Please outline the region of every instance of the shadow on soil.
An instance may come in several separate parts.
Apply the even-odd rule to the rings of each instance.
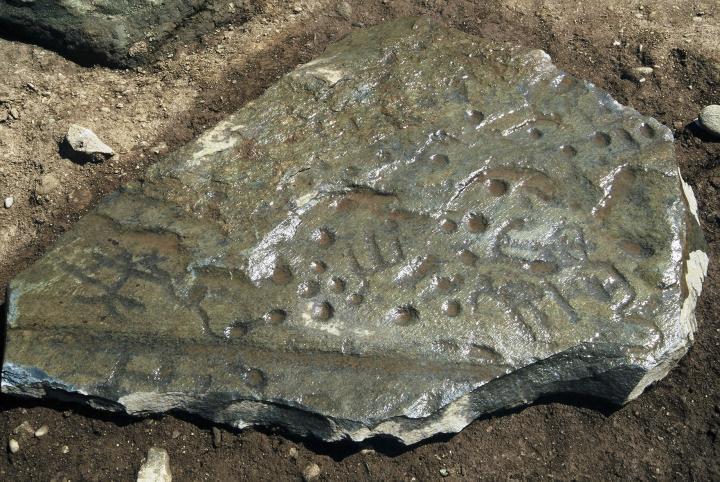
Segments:
[[[384,455],[392,457],[398,456],[424,445],[447,442],[458,434],[439,434],[412,445],[405,445],[393,438],[378,436],[360,443],[347,440],[335,442],[326,442],[313,437],[303,437],[289,433],[280,427],[256,427],[251,429],[269,436],[279,435],[295,443],[304,445],[307,449],[317,454],[327,456],[336,461],[340,461],[359,452],[363,449],[372,449]],[[57,399],[40,400],[30,399],[7,395],[0,395],[0,412],[13,409],[43,407],[59,412],[69,411],[90,419],[96,419],[122,427],[141,422],[145,419],[124,413],[100,411],[77,403],[61,400],[60,394],[53,394]],[[478,418],[477,420],[487,420],[511,415],[536,405],[546,405],[558,403],[580,408],[593,410],[607,417],[616,412],[620,408],[600,400],[580,395],[565,395],[546,397],[528,405],[509,410],[501,411]],[[148,417],[157,420],[170,416],[192,424],[205,431],[209,431],[214,427],[219,427],[237,435],[243,431],[224,425],[218,425],[196,416],[171,412],[167,415],[156,415]]]

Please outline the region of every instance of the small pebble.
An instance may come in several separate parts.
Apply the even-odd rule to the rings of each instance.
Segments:
[[[21,436],[18,438],[23,438],[23,436],[33,435],[35,431],[32,427],[28,421],[23,421],[21,424],[13,429],[13,434]]]
[[[4,203],[5,208],[9,209],[10,208],[13,206],[14,202],[14,197],[10,196],[5,198]]]
[[[36,189],[36,193],[40,195],[47,195],[56,190],[60,186],[60,182],[54,174],[49,173],[43,175],[40,179],[40,184]]]
[[[645,66],[641,66],[643,67],[637,67],[633,69],[633,71],[640,75],[649,75],[653,73],[654,69],[651,67]]]
[[[42,425],[41,427],[37,429],[34,433],[35,437],[39,438],[44,436],[48,433],[49,429],[50,428],[46,425]]]
[[[146,459],[138,473],[137,482],[171,482],[172,478],[169,455],[164,448],[151,447],[148,451]]]
[[[176,439],[180,436],[180,432],[178,430],[174,430],[172,433],[171,437],[174,439]]]
[[[318,478],[321,472],[320,468],[316,463],[311,463],[304,468],[302,473],[304,481],[309,482]]]
[[[352,8],[350,4],[346,1],[342,1],[337,4],[336,9],[337,12],[343,19],[348,20],[352,17]]]
[[[66,454],[70,452],[69,446],[65,445],[63,445],[61,449],[61,452],[64,454]]]
[[[296,14],[301,13],[303,9],[302,8],[300,5],[297,5],[293,6],[293,12]]]
[[[439,472],[442,477],[446,477],[449,476],[449,472],[448,469],[444,468],[441,468]]]
[[[14,439],[10,439],[8,445],[10,452],[14,454],[18,452],[20,448],[18,441]]]
[[[651,75],[655,70],[651,67],[641,66],[627,69],[623,71],[624,77],[636,82],[645,82],[645,77]]]
[[[212,427],[212,441],[213,445],[215,448],[219,448],[222,444],[222,434],[221,430],[216,427]]]
[[[720,137],[720,105],[707,105],[701,112],[699,117],[700,125],[709,133],[717,137]]]
[[[294,447],[291,447],[289,450],[289,457],[294,459],[297,458],[298,454],[298,450]]]

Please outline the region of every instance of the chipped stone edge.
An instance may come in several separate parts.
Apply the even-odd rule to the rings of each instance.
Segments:
[[[279,426],[296,435],[311,436],[330,442],[349,440],[357,442],[377,437],[390,437],[405,445],[411,445],[441,433],[457,433],[479,417],[525,405],[546,395],[567,393],[606,398],[618,404],[633,385],[646,374],[646,368],[639,365],[631,365],[616,348],[589,343],[573,347],[564,352],[479,386],[426,418],[414,418],[400,416],[374,424],[330,417],[300,407],[278,402],[243,399],[234,394],[204,394],[137,392],[122,397],[116,401],[95,396],[47,376],[33,376],[33,370],[13,364],[6,364],[3,373],[2,392],[37,398],[47,397],[83,404],[94,408],[140,416],[177,411],[199,416],[240,429],[256,426]],[[562,372],[566,381],[558,380],[558,372]],[[14,376],[28,377],[20,382]],[[576,363],[580,359],[586,363]]]
[[[694,339],[694,333],[698,327],[695,315],[695,308],[702,291],[702,285],[708,271],[709,259],[708,254],[699,249],[691,252],[684,261],[685,273],[685,280],[688,291],[687,297],[683,301],[680,314],[680,334],[679,343],[669,347],[657,357],[659,361],[648,367],[647,372],[634,389],[628,395],[626,402],[635,399],[651,384],[664,378],[687,352]],[[684,181],[678,167],[677,173],[688,208],[695,222],[699,225],[698,205],[692,187]]]

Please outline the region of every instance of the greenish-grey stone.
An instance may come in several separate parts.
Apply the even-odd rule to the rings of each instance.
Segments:
[[[216,24],[249,14],[253,8],[249,1],[197,0],[0,0],[0,31],[6,31],[16,36],[27,38],[53,49],[59,49],[85,62],[98,62],[121,66],[134,66],[151,60],[153,51],[182,25],[189,22],[193,23],[186,36],[214,29]]]
[[[663,377],[687,350],[695,330],[694,307],[707,268],[692,190],[680,178],[669,129],[616,102],[606,93],[557,70],[545,53],[490,42],[419,19],[407,19],[355,32],[275,84],[265,94],[150,170],[144,178],[109,197],[9,286],[7,342],[2,387],[6,393],[73,398],[98,407],[138,414],[180,410],[239,427],[266,423],[331,440],[386,435],[410,444],[439,432],[457,432],[478,416],[554,394],[577,393],[622,403],[639,395],[648,384]]]

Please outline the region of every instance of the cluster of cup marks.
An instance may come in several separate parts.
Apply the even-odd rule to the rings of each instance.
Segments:
[[[410,324],[419,319],[419,312],[414,306],[409,304],[393,308],[388,315],[389,320],[400,325]],[[477,234],[485,232],[488,227],[488,221],[482,214],[471,211],[461,221],[469,233]],[[314,321],[325,322],[333,317],[335,309],[328,300],[314,302],[311,311],[311,317]],[[486,178],[483,182],[488,193],[494,197],[501,197],[509,191],[508,181],[502,179]],[[330,229],[322,227],[315,230],[312,234],[313,241],[321,248],[327,248],[335,242],[335,235]],[[304,298],[313,298],[321,292],[320,282],[313,280],[306,280],[299,284],[297,294]],[[271,279],[275,284],[284,285],[290,282],[292,275],[288,267],[284,265],[276,265]],[[441,309],[445,315],[452,318],[461,315],[462,305],[458,299],[449,299],[443,302]],[[612,141],[611,135],[601,131],[596,131],[590,135],[589,139],[595,147],[608,147]],[[339,295],[345,291],[346,280],[333,275],[327,282],[328,290]],[[478,258],[473,252],[467,249],[463,249],[456,253],[458,260],[464,265],[470,267],[474,266]],[[279,323],[285,320],[287,314],[286,310],[276,309],[264,314],[264,321],[271,323]],[[458,230],[458,224],[455,220],[445,217],[439,220],[439,230],[447,234],[451,234]],[[477,126],[483,122],[486,116],[480,111],[470,109],[465,112],[466,119]],[[328,267],[322,260],[313,260],[310,264],[310,271],[318,275],[325,273]],[[448,164],[450,160],[446,154],[434,154],[428,157],[432,163],[440,167]],[[353,307],[364,302],[363,294],[354,292],[347,295],[346,302]],[[559,147],[560,154],[569,159],[578,154],[574,146],[565,144]],[[638,130],[641,135],[647,138],[655,138],[655,130],[646,123],[641,123]],[[625,142],[637,144],[631,134],[623,129],[617,129],[615,133]],[[536,127],[529,127],[526,131],[531,140],[540,140],[544,133]],[[565,90],[576,81],[566,76],[559,84],[559,90]],[[453,282],[447,278],[437,278],[436,285],[441,290]],[[555,113],[543,116],[548,120],[559,122],[560,116]]]

